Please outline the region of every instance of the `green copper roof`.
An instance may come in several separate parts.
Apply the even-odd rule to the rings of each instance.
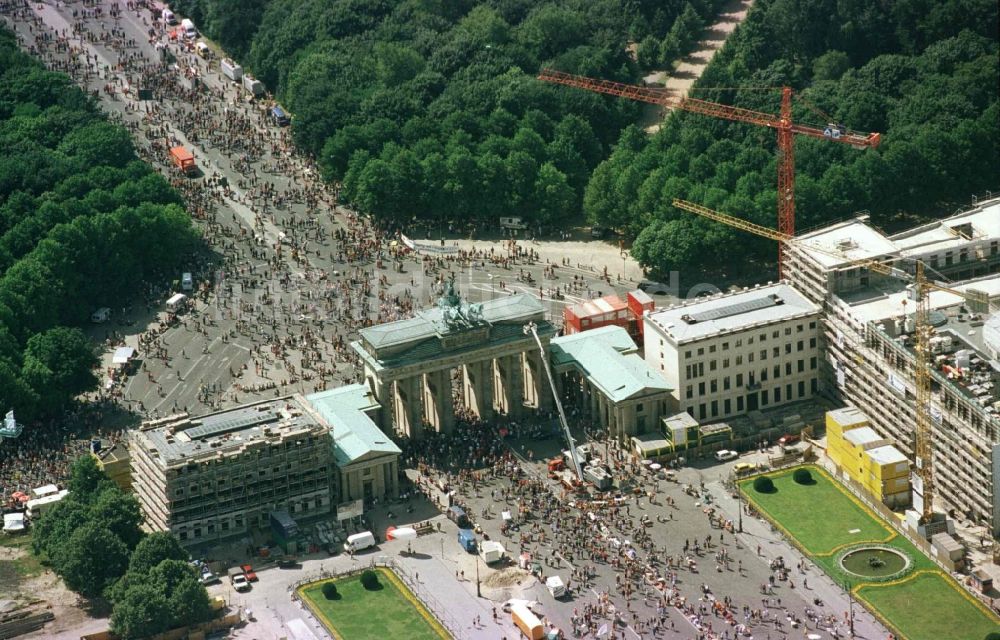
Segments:
[[[595,329],[552,339],[550,346],[552,362],[557,368],[571,366],[579,370],[612,402],[618,402],[640,395],[658,392],[668,393],[670,389],[665,379],[650,368],[637,352],[637,348],[625,329],[615,326],[606,326]]]
[[[520,341],[530,345],[533,340],[524,334],[524,325],[530,321],[536,322],[538,334],[544,337],[555,336],[556,330],[544,317],[544,308],[539,300],[530,295],[518,294],[475,305],[466,305],[453,296],[443,296],[437,307],[418,312],[416,317],[361,329],[361,339],[350,344],[371,370],[378,370],[422,363],[447,355],[473,354],[489,347],[500,346]]]
[[[504,322],[522,321],[544,316],[544,307],[535,297],[525,294],[518,294],[476,304],[465,304],[455,297],[444,296],[438,306],[420,311],[414,317],[362,329],[360,332],[363,342],[376,350],[403,346],[409,343],[481,326]]]
[[[343,466],[360,460],[372,454],[401,454],[401,450],[389,437],[382,432],[366,413],[379,407],[369,388],[361,384],[354,384],[307,395],[306,400],[328,425],[333,442],[333,452],[338,465]]]

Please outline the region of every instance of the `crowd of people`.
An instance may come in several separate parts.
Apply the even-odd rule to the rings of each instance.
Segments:
[[[463,269],[488,267],[511,271],[510,280],[528,281],[531,276],[518,269],[538,264],[538,253],[511,239],[502,252],[490,248],[436,256],[412,255],[398,230],[390,230],[337,204],[337,186],[324,182],[313,160],[295,152],[288,128],[276,126],[268,114],[273,101],[253,96],[221,75],[216,64],[197,56],[191,44],[154,16],[153,3],[137,0],[105,7],[93,2],[60,11],[68,26],[52,19],[51,7],[15,0],[0,0],[0,16],[15,28],[22,45],[49,68],[66,74],[105,105],[109,118],[131,131],[138,155],[160,171],[181,194],[209,249],[189,257],[196,284],[188,311],[162,312],[164,301],[176,291],[172,283],[152,283],[124,305],[114,322],[131,327],[136,317],[152,318],[143,329],[109,329],[104,335],[107,352],[125,344],[137,348],[137,369],[102,367],[107,376],[89,400],[113,404],[143,420],[177,412],[205,412],[222,406],[359,380],[359,359],[349,344],[361,328],[411,316],[414,310],[433,303],[447,280]],[[86,443],[70,443],[61,431],[33,424],[20,441],[0,445],[0,469],[10,474],[11,461],[28,455],[48,462],[48,473],[34,475],[57,480],[66,472],[66,449],[82,450]],[[238,342],[248,353],[245,363],[222,367],[221,374],[189,381],[180,372],[182,362],[211,353],[208,344]],[[194,145],[201,176],[192,180],[170,165],[169,148]],[[173,351],[170,345],[179,330],[205,344],[203,353]],[[588,289],[581,276],[562,286],[566,292]],[[196,386],[197,393],[180,394],[179,385]],[[505,278],[499,280],[497,294],[508,288]],[[558,287],[538,294],[563,295]],[[144,91],[151,91],[153,99],[141,99]]]
[[[742,559],[753,552],[737,539],[732,521],[705,504],[700,510],[707,535],[680,539],[673,530],[673,517],[693,517],[677,509],[679,500],[706,501],[705,487],[676,484],[648,472],[634,454],[611,440],[591,449],[603,455],[594,463],[604,465],[613,477],[635,479],[631,488],[598,494],[575,490],[536,470],[526,456],[529,448],[513,429],[463,419],[450,434],[428,432],[419,440],[401,440],[405,465],[418,470],[417,488],[443,508],[458,504],[476,520],[477,530],[502,542],[513,560],[545,581],[548,576],[560,575],[574,596],[570,633],[575,637],[640,638],[672,637],[692,631],[701,640],[719,640],[749,637],[783,637],[794,630],[824,630],[834,637],[849,637],[851,622],[830,611],[817,596],[809,607],[797,608],[775,595],[778,586],[793,590],[801,575],[801,588],[808,589],[807,564],[799,563],[793,572],[780,557],[773,561],[760,598],[752,600],[745,595],[755,590]],[[718,573],[725,583],[745,582],[739,593],[718,593],[702,575]],[[669,515],[657,516],[655,529],[648,508],[661,506]],[[505,516],[495,523],[499,511]],[[544,621],[548,629],[556,623]]]

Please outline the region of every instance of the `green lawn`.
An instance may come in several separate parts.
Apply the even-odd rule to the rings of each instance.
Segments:
[[[752,480],[741,483],[746,494],[785,528],[809,552],[816,555],[827,554],[837,547],[846,543],[885,540],[891,535],[892,529],[871,517],[867,512],[847,497],[826,477],[811,469],[815,485],[801,485],[794,482],[790,473],[771,475],[778,492],[770,494],[759,494],[754,490]]]
[[[343,640],[363,640],[373,638],[406,638],[410,640],[438,640],[451,638],[438,623],[433,626],[414,603],[410,602],[399,589],[406,586],[396,585],[386,570],[378,569],[382,589],[368,592],[360,583],[360,576],[354,576],[334,581],[338,589],[339,599],[327,600],[322,593],[323,582],[314,583],[300,589],[301,594],[309,605],[332,631]],[[424,610],[426,616],[431,616]]]
[[[839,583],[849,580],[857,589],[858,598],[877,611],[908,640],[981,640],[987,632],[1000,628],[1000,621],[968,600],[931,560],[901,535],[893,536],[894,530],[858,503],[828,475],[817,467],[809,466],[816,484],[802,486],[794,482],[791,469],[770,475],[777,490],[773,493],[763,494],[754,490],[752,478],[739,483],[749,501],[760,511],[776,522],[808,552],[811,558]],[[844,573],[838,565],[839,548],[848,544],[877,541],[900,550],[912,560],[909,579],[880,586]]]
[[[916,576],[902,583],[889,586],[865,586],[858,590],[858,596],[868,602],[887,619],[891,620],[903,635],[910,640],[938,640],[945,638],[952,640],[982,640],[986,634],[999,628],[997,621],[990,619],[969,602],[938,573],[929,573]]]

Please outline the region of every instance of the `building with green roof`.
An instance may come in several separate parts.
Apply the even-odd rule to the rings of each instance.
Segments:
[[[554,338],[550,344],[550,359],[559,384],[572,398],[567,404],[571,411],[590,419],[597,425],[608,430],[610,435],[624,442],[630,437],[658,430],[661,419],[675,411],[676,404],[671,395],[671,389],[664,378],[651,368],[639,354],[638,349],[625,329],[614,325]]]
[[[371,417],[377,417],[380,407],[368,386],[360,384],[354,384],[312,394],[304,397],[309,410],[317,415],[320,421],[329,428],[332,442],[332,453],[338,474],[336,494],[341,504],[361,498],[378,498],[398,495],[399,457],[402,451],[377,425]]]

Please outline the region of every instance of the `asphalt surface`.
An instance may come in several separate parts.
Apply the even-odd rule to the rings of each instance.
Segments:
[[[31,3],[17,15],[5,15],[24,41],[53,68],[67,71],[100,98],[102,107],[132,130],[140,154],[181,189],[214,256],[192,256],[190,268],[197,282],[211,283],[201,295],[192,295],[193,309],[172,322],[163,304],[174,290],[166,283],[114,307],[111,322],[93,327],[92,335],[108,344],[104,364],[109,372],[114,346],[136,346],[140,362],[134,375],[108,380],[105,392],[140,417],[157,417],[180,411],[199,413],[282,394],[310,391],[357,380],[360,374],[347,344],[364,324],[394,320],[435,301],[446,279],[454,276],[463,297],[478,302],[518,292],[539,296],[558,322],[563,307],[597,295],[633,289],[637,283],[610,274],[606,280],[591,264],[548,262],[527,252],[540,245],[521,241],[514,247],[483,241],[481,255],[464,260],[446,260],[433,255],[397,254],[402,242],[371,227],[366,220],[337,205],[334,191],[316,179],[317,169],[293,151],[288,129],[275,126],[267,117],[269,100],[248,101],[248,93],[220,74],[217,59],[205,61],[169,37],[170,30],[151,20],[149,9],[124,10],[114,19],[109,14],[112,3],[97,3],[103,14],[83,13],[83,3]],[[167,163],[166,145],[180,144],[193,151],[202,177],[186,179]],[[185,91],[182,77],[196,72],[205,89],[195,94]],[[158,69],[158,45],[176,55],[175,65]],[[153,87],[157,100],[138,101],[138,88]],[[608,244],[590,242],[594,252],[609,253]],[[622,265],[616,248],[610,254]]]
[[[207,63],[169,40],[163,25],[153,25],[146,7],[109,17],[110,3],[99,4],[103,15],[83,14],[84,3],[31,3],[20,14],[4,16],[51,67],[71,71],[80,83],[99,94],[102,107],[132,130],[140,153],[181,188],[214,256],[192,256],[195,279],[211,281],[187,313],[171,320],[162,304],[173,291],[165,283],[122,303],[109,324],[94,328],[95,337],[107,339],[108,353],[122,344],[136,347],[141,361],[135,373],[109,385],[104,392],[141,418],[183,411],[198,413],[295,391],[305,392],[358,380],[357,366],[346,344],[365,323],[392,320],[434,301],[443,279],[455,274],[461,293],[474,302],[520,291],[540,295],[554,311],[595,294],[632,289],[636,283],[602,278],[593,270],[501,251],[460,262],[396,254],[395,237],[379,233],[362,219],[335,205],[335,194],[315,179],[316,170],[292,152],[287,131],[268,123],[265,102],[247,102],[245,92],[219,75],[217,62]],[[849,603],[835,586],[826,584],[814,567],[805,569],[811,588],[779,582],[772,598],[782,598],[781,608],[761,601],[760,585],[768,582],[770,559],[780,554],[794,567],[799,557],[756,519],[744,517],[744,533],[718,543],[720,531],[707,521],[704,492],[696,498],[683,493],[683,485],[705,486],[714,503],[733,521],[739,513],[720,483],[730,465],[681,469],[677,483],[659,482],[657,503],[630,498],[630,519],[649,515],[654,548],[672,556],[682,554],[683,543],[711,536],[717,541],[696,560],[699,569],[678,568],[675,586],[689,604],[705,604],[709,594],[761,610],[785,624],[762,623],[751,628],[754,638],[804,637],[805,631],[788,627],[788,614],[801,619],[807,606],[842,620]],[[438,514],[442,531],[414,542],[414,554],[401,555],[404,543],[384,543],[377,552],[398,560],[434,600],[441,616],[453,620],[459,638],[516,638],[506,615],[493,622],[493,604],[515,596],[538,600],[547,622],[569,633],[574,612],[601,599],[626,614],[618,625],[605,607],[606,621],[618,638],[652,637],[636,627],[657,614],[648,586],[626,600],[615,591],[616,570],[610,564],[586,562],[596,571],[584,589],[573,580],[570,600],[555,601],[533,577],[503,588],[486,588],[482,599],[475,596],[476,559],[457,546],[455,525]],[[288,585],[308,574],[365,561],[363,557],[307,558],[299,570],[265,569],[251,592],[236,596],[223,584],[212,589],[253,612],[256,619],[235,634],[247,638],[307,637],[303,628],[321,638],[322,632],[288,596]],[[489,494],[505,481],[496,479],[474,490],[458,489],[484,532],[519,554],[522,544],[499,533],[498,503]],[[204,176],[193,180],[178,176],[166,163],[165,145],[179,143],[193,150]],[[675,607],[667,607],[661,637],[690,638],[706,633]],[[181,89],[181,76],[186,68],[196,68],[208,90],[195,96]],[[135,99],[142,73],[154,74],[157,101],[143,103]],[[879,639],[887,634],[855,607],[858,636]],[[180,68],[152,71],[159,43],[176,54]],[[372,512],[376,531],[400,520],[383,509]],[[537,459],[561,447],[554,441],[530,443]],[[558,558],[543,571],[568,577],[573,568]],[[543,542],[523,545],[541,556],[553,555]],[[731,559],[717,570],[712,556],[724,548]],[[434,513],[429,502],[421,503],[417,512]],[[494,517],[479,517],[485,506],[493,507]],[[538,463],[524,463],[531,473],[539,474]],[[480,566],[484,581],[495,570]],[[826,639],[829,631],[809,629]],[[645,476],[650,490],[658,482]]]

